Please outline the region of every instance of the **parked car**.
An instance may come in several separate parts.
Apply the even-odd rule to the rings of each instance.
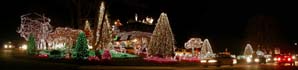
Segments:
[[[261,64],[262,63],[266,64],[268,62],[266,60],[268,59],[263,56],[258,56],[257,59],[256,57],[254,61],[257,63]]]
[[[277,61],[278,65],[282,65],[288,63],[291,65],[295,65],[295,62],[292,56],[293,55],[280,55],[278,56],[277,57]]]
[[[228,65],[232,66],[237,63],[237,60],[229,55],[224,54],[220,54],[218,55],[214,58],[201,59],[201,61],[200,61],[202,66],[206,67],[211,66],[215,66],[219,67],[223,65]]]

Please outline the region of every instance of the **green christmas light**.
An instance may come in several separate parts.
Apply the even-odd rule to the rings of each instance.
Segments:
[[[72,52],[73,56],[73,58],[78,59],[86,59],[87,58],[89,54],[88,49],[87,40],[85,34],[86,33],[81,32],[78,37],[77,40],[76,44],[73,50],[73,54]]]
[[[28,44],[28,48],[27,51],[29,55],[35,55],[36,54],[36,50],[37,48],[35,43],[35,39],[33,35],[34,34],[30,34],[28,43],[26,44]]]

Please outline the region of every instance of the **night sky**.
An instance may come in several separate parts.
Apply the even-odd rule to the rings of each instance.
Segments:
[[[159,16],[161,12],[166,12],[170,21],[171,26],[174,33],[177,44],[177,46],[182,46],[189,38],[194,37],[199,37],[203,39],[208,38],[211,44],[216,52],[224,51],[224,48],[228,48],[232,50],[232,53],[239,53],[239,51],[243,51],[245,44],[247,38],[249,34],[246,32],[250,30],[249,24],[256,23],[265,23],[265,24],[274,22],[274,28],[279,30],[278,34],[279,36],[275,39],[280,39],[284,42],[290,45],[294,42],[298,40],[298,27],[296,26],[298,17],[297,4],[295,6],[295,2],[267,1],[214,1],[186,0],[181,0],[177,1],[169,0],[108,0],[108,12],[112,19],[121,19],[124,24],[128,19],[132,19],[135,13],[141,16],[152,16],[156,20]],[[23,39],[16,32],[17,28],[20,24],[20,15],[32,12],[44,13],[48,17],[52,19],[51,25],[55,27],[60,26],[66,26],[71,27],[71,19],[73,11],[71,8],[73,7],[72,2],[74,0],[7,0],[9,1],[0,2],[1,10],[1,42],[12,41],[18,41]],[[81,0],[82,7],[84,8],[82,14],[82,18],[95,18],[97,5],[100,1],[88,0]],[[254,18],[264,16],[273,19],[258,19],[254,20]]]

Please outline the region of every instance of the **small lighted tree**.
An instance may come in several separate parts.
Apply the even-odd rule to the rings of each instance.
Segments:
[[[212,48],[208,39],[204,39],[201,49],[200,54],[202,57],[200,58],[211,58],[215,56],[215,54],[213,52]]]
[[[86,19],[85,24],[84,30],[83,30],[87,38],[88,44],[89,45],[91,45],[92,41],[91,43],[93,35],[92,32],[89,21],[87,20]]]
[[[31,34],[30,33],[29,39],[27,44],[28,46],[27,51],[29,55],[35,55],[36,53],[36,46],[34,36]]]
[[[254,52],[252,47],[251,44],[246,44],[246,45],[243,55],[247,57],[252,57],[252,56]]]
[[[77,40],[75,47],[73,51],[73,57],[79,59],[83,59],[87,58],[89,54],[88,49],[87,40],[85,34],[82,32],[81,32],[78,37]]]

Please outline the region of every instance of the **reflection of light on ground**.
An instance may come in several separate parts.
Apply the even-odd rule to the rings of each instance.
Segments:
[[[272,65],[277,66],[298,66],[297,63],[298,65],[298,61],[295,61],[295,65],[291,65],[290,63],[285,63],[281,65],[277,65],[279,64],[277,63],[278,62],[272,63]]]
[[[276,63],[272,63],[272,65],[277,66],[275,65],[279,65]]]
[[[252,69],[256,69],[260,68],[259,65],[245,65],[245,67],[244,65],[245,69],[251,70]]]
[[[286,64],[283,65],[285,66],[291,66],[291,64],[290,63],[286,63]]]
[[[5,53],[9,53],[13,51],[10,49],[6,49],[2,51]]]
[[[12,51],[14,50],[10,49],[6,49],[1,52],[4,54],[0,55],[7,58],[11,58],[12,54]]]
[[[25,44],[24,44],[20,47],[18,47],[22,50],[26,50],[27,49],[27,45]]]

